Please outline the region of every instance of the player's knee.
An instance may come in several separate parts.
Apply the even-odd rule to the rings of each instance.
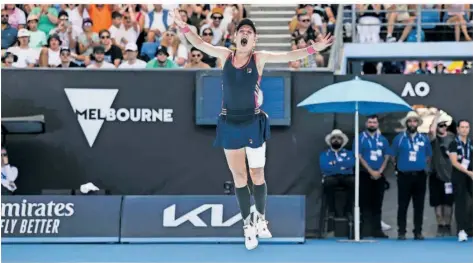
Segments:
[[[246,171],[233,171],[232,173],[234,181],[235,187],[239,188],[243,187],[247,185],[247,175]]]
[[[250,168],[250,174],[253,184],[258,185],[264,184],[265,180],[264,175],[264,169],[263,167],[261,168]]]

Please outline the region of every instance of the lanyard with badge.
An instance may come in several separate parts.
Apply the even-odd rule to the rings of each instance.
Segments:
[[[417,152],[419,151],[419,147],[418,134],[415,135],[413,140],[406,132],[405,136],[406,136],[408,140],[409,154],[409,162],[416,162],[417,160]]]
[[[465,153],[465,147],[464,149],[463,144],[459,137],[456,138],[458,144],[461,148],[462,152],[462,159],[461,164],[467,171],[470,163],[471,151],[471,142],[468,138],[466,145],[467,150]]]
[[[364,132],[363,135],[367,141],[369,145],[370,151],[370,160],[373,161],[377,161],[378,159],[378,157],[382,157],[382,150],[378,148],[381,145],[379,141],[379,133],[376,133],[375,138],[376,144],[374,148],[371,141],[371,139],[372,137],[366,134],[368,133]]]

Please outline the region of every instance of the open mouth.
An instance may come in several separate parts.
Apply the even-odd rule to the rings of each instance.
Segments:
[[[246,46],[248,43],[248,39],[245,37],[244,36],[241,40],[241,44],[242,46]]]

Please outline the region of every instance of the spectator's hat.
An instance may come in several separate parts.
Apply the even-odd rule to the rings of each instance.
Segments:
[[[125,51],[137,51],[138,49],[137,45],[134,43],[128,43],[125,48]]]
[[[29,30],[23,28],[19,30],[17,36],[18,38],[23,37],[30,37],[30,33]]]
[[[452,124],[453,118],[445,112],[441,110],[440,112],[440,116],[438,118],[437,123],[446,123],[447,126],[450,126]]]
[[[219,14],[223,16],[224,11],[223,10],[222,8],[216,7],[211,10],[212,15],[215,14]]]
[[[18,60],[18,56],[12,53],[7,51],[8,52],[5,52],[4,56],[3,56],[1,61],[4,63],[7,57],[8,58],[10,56],[12,56],[15,64]]]
[[[27,21],[28,22],[34,20],[39,21],[39,17],[36,15],[35,15],[32,14],[28,16]]]
[[[347,136],[340,130],[338,129],[334,129],[332,132],[325,137],[325,141],[327,145],[331,146],[331,140],[332,138],[337,136],[342,138],[343,142],[342,143],[341,149],[342,148],[347,144],[349,140]]]
[[[105,48],[103,46],[99,45],[100,46],[96,46],[93,48],[93,52],[94,54],[98,53],[101,54],[105,53]]]
[[[61,55],[63,52],[67,52],[71,53],[71,50],[67,47],[61,47],[60,52]]]
[[[166,55],[167,56],[169,56],[169,54],[166,47],[162,46],[161,46],[157,49],[156,54],[156,56],[162,53]]]
[[[84,25],[88,24],[92,25],[93,23],[93,22],[90,18],[86,18],[84,19],[83,20],[83,21],[82,25],[84,26]]]
[[[48,42],[47,47],[49,47],[50,43],[50,41],[53,39],[57,39],[55,40],[59,41],[59,45],[62,46],[62,41],[59,35],[57,34],[51,34],[48,39],[47,44]]]
[[[402,126],[405,128],[407,127],[407,121],[410,119],[417,119],[418,123],[418,126],[421,126],[423,122],[423,121],[419,114],[415,111],[411,111],[400,121]]]
[[[62,17],[63,16],[67,16],[65,17],[69,18],[69,14],[65,11],[63,10],[58,13],[58,18]]]

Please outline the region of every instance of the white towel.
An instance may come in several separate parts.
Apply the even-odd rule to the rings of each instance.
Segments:
[[[93,184],[94,183],[89,182],[89,183],[84,184],[80,186],[80,191],[84,194],[86,194],[90,192],[91,191],[98,191],[99,189],[98,187]]]

